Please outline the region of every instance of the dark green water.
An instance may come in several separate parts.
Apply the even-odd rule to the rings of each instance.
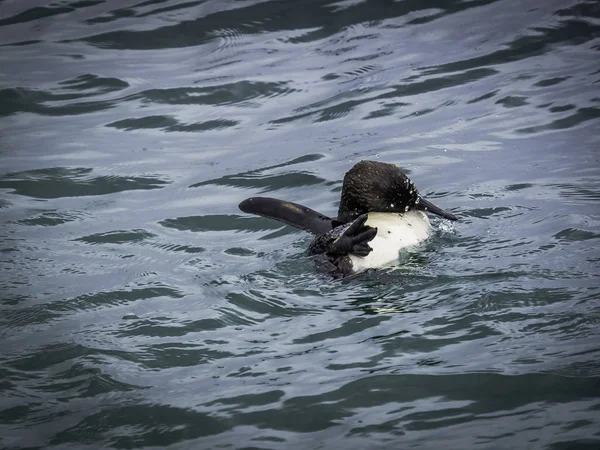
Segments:
[[[3,1],[0,9],[0,448],[93,449],[97,448],[248,449],[599,449],[600,443],[600,4],[596,1],[507,0],[443,1],[208,1]],[[237,203],[248,196],[267,195],[297,202],[335,215],[343,174],[361,158],[393,162],[406,170],[424,195],[461,217],[455,224],[434,220],[435,235],[426,245],[402,257],[397,266],[338,283],[318,274],[304,252],[311,238],[305,233],[238,211]]]

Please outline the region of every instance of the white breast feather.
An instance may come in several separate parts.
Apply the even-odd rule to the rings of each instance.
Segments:
[[[418,211],[410,211],[406,213],[369,213],[366,225],[378,228],[377,236],[369,244],[373,251],[365,257],[350,255],[354,271],[359,272],[371,268],[377,268],[398,260],[400,251],[408,247],[418,245],[429,237],[431,229],[430,223],[425,213]]]

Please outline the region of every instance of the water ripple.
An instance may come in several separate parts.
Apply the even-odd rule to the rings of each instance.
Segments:
[[[291,448],[513,448],[523,442],[537,449],[598,448],[599,306],[598,122],[598,45],[600,9],[594,1],[489,0],[436,2],[353,0],[309,2],[248,0],[242,2],[157,0],[125,2],[67,0],[36,7],[30,2],[0,2],[0,120],[1,124],[0,223],[0,448]],[[246,197],[263,194],[300,203],[335,216],[343,174],[361,158],[391,162],[405,169],[428,197],[461,216],[455,224],[431,217],[434,233],[427,243],[401,255],[394,266],[335,281],[318,272],[306,251],[312,236],[289,226],[240,213],[236,205]]]
[[[43,199],[51,199],[65,197],[103,195],[130,190],[137,190],[158,189],[169,183],[161,179],[150,177],[132,177],[92,175],[93,168],[78,168],[56,167],[49,169],[41,169],[7,174],[0,177],[0,188],[12,189],[14,194]]]

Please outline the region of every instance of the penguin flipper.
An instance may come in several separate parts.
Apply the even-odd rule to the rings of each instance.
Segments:
[[[241,211],[277,220],[297,228],[319,235],[327,233],[334,228],[334,220],[307,207],[295,203],[268,197],[252,197],[241,202],[238,206]]]

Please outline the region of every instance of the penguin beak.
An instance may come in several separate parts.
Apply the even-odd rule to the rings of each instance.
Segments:
[[[424,211],[433,213],[442,217],[446,219],[454,221],[459,219],[456,216],[448,212],[447,212],[436,206],[424,198],[420,196],[418,198],[418,202],[415,206],[415,208]]]

